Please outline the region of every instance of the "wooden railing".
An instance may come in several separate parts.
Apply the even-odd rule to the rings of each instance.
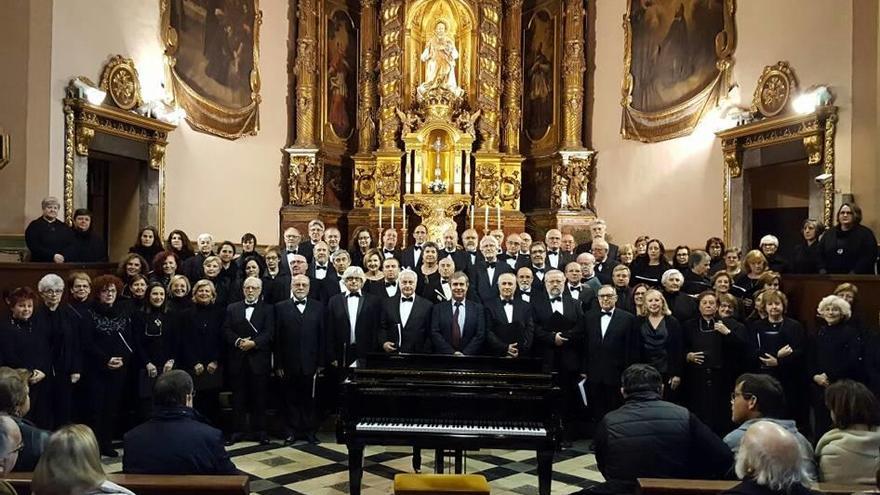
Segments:
[[[638,478],[639,492],[644,495],[712,495],[720,493],[737,485],[740,481],[714,480],[665,479],[655,478]],[[873,487],[866,485],[858,485],[831,483],[818,483],[811,487],[819,492],[831,495],[849,495],[855,493],[879,493]]]
[[[247,495],[249,492],[248,475],[209,476],[199,475],[151,475],[109,474],[109,480],[126,488],[139,495]],[[9,474],[3,479],[13,485],[19,495],[27,495],[31,493],[30,488],[32,473],[18,473],[14,472]]]
[[[87,273],[93,278],[101,274],[116,273],[117,263],[90,263],[86,264],[66,263],[61,264],[49,263],[32,263],[0,262],[0,295],[17,287],[29,286],[35,290],[40,279],[48,273],[54,273],[66,280],[68,275],[73,272],[80,271]]]

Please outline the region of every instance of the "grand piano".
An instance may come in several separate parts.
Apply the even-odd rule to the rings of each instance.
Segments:
[[[363,469],[363,453],[365,445],[407,445],[427,449],[461,451],[488,448],[537,451],[539,494],[550,495],[553,457],[561,430],[558,412],[559,388],[554,385],[552,375],[542,370],[542,360],[440,355],[382,355],[376,354],[355,362],[343,384],[339,418],[337,426],[337,441],[348,446],[350,494],[359,495]],[[456,460],[456,471],[460,470],[460,460]],[[442,470],[442,458],[436,462]]]

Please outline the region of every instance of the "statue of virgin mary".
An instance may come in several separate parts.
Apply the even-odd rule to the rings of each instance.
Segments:
[[[447,24],[440,20],[435,27],[434,34],[428,40],[420,57],[422,62],[426,62],[425,81],[418,86],[418,95],[423,96],[429,89],[440,88],[445,88],[458,97],[465,91],[457,84],[455,72],[456,61],[459,57],[459,53],[454,44],[452,37],[447,34]]]

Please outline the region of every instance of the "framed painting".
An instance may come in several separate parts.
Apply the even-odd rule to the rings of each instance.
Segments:
[[[358,55],[358,33],[353,19],[346,10],[337,9],[331,11],[326,18],[325,39],[326,54],[325,69],[326,73],[325,88],[326,127],[334,140],[348,142],[356,127]]]
[[[194,129],[229,139],[236,139],[245,135],[255,135],[259,125],[258,112],[260,83],[259,68],[259,29],[262,22],[257,0],[160,0],[162,38],[165,47],[166,65],[170,87],[177,104],[186,111],[186,119]]]
[[[736,39],[734,22],[735,0],[628,0],[628,8],[623,24],[625,32],[624,79],[622,93],[623,112],[621,133],[624,138],[648,142],[662,141],[690,134],[707,110],[715,107],[728,90]]]
[[[526,25],[524,35],[523,72],[524,79],[523,90],[524,109],[523,130],[527,139],[532,143],[538,143],[546,139],[554,123],[557,79],[555,63],[556,31],[556,21],[549,11],[542,9],[533,14]]]

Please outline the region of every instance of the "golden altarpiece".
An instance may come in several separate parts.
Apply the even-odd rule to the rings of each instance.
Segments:
[[[582,222],[593,215],[594,153],[585,147],[586,14],[584,0],[458,0],[298,0],[294,8],[291,84],[293,111],[291,143],[285,150],[287,181],[283,193],[287,201],[281,212],[281,227],[299,226],[316,217],[347,231],[359,226],[401,229],[404,239],[416,223],[426,223],[431,238],[438,238],[447,227],[539,231]]]

